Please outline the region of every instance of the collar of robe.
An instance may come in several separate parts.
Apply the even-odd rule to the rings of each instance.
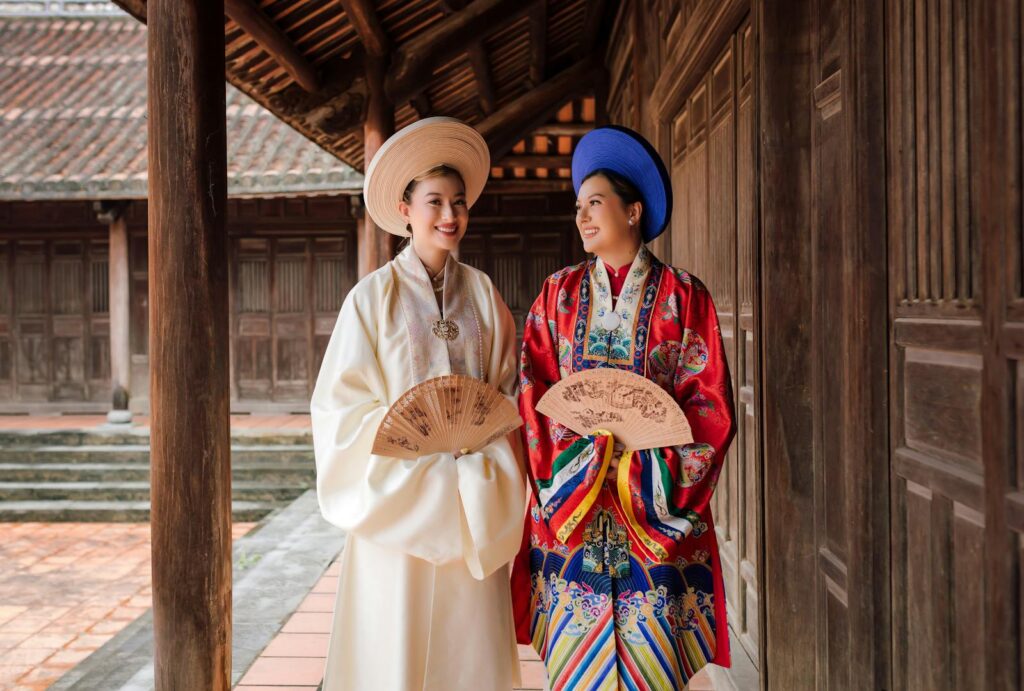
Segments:
[[[483,344],[478,309],[467,287],[466,268],[449,255],[444,268],[443,309],[439,309],[430,276],[410,244],[391,263],[400,304],[409,332],[409,354],[414,385],[431,378],[447,374],[464,374],[483,380]]]
[[[613,299],[610,280],[604,261],[596,260],[591,262],[591,270],[594,307],[594,318],[591,327],[595,337],[605,339],[619,332],[631,333],[641,300],[641,295],[652,264],[651,255],[645,244],[641,244],[638,252],[631,265],[618,299]]]

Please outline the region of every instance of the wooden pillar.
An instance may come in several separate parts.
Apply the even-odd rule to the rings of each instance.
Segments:
[[[369,98],[368,108],[364,128],[364,165],[368,166],[373,157],[387,138],[395,132],[394,105],[388,99],[384,90],[384,82],[387,66],[385,59],[373,57],[367,57],[366,69]],[[390,260],[394,252],[396,236],[381,230],[375,225],[370,215],[364,213],[357,224],[358,268],[360,278],[367,275]]]
[[[227,691],[230,687],[231,655],[231,519],[228,340],[228,272],[226,228],[226,164],[223,0],[148,0],[150,362],[151,366],[151,498],[153,609],[155,648],[155,686],[158,691],[192,689]]]
[[[130,276],[127,224],[122,212],[114,217],[109,226],[109,268],[108,272],[109,290],[110,348],[113,408],[108,415],[109,422],[126,423],[131,420],[131,413],[128,407],[131,367],[129,313],[130,305],[129,298]]]
[[[809,326],[813,303],[811,168],[811,114],[814,109],[812,63],[814,51],[812,0],[779,3],[766,0],[757,4],[760,77],[758,91],[761,175],[762,394],[765,425],[763,431],[764,466],[765,620],[761,638],[766,641],[761,673],[765,688],[792,690],[814,689],[818,678],[816,653],[819,634],[815,596],[820,580],[814,530],[815,498],[814,452],[817,446],[812,396],[815,348]]]

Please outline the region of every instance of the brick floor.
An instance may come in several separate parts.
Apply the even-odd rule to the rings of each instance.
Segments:
[[[22,691],[45,689],[70,668],[77,664],[151,607],[149,524],[125,523],[0,523],[0,688]],[[233,532],[236,539],[252,529],[253,523],[237,523]]]
[[[329,642],[329,635],[340,565],[335,561],[277,635],[241,679],[234,691],[314,691],[322,680]],[[543,663],[531,646],[519,645],[519,653],[522,685],[515,691],[540,691],[546,688],[547,678]],[[688,687],[690,691],[714,691],[714,687],[703,671],[693,679]]]

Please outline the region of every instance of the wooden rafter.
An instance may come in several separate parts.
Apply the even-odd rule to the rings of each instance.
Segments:
[[[536,2],[529,13],[530,49],[530,80],[534,87],[544,82],[546,74],[547,15],[546,2]]]
[[[411,99],[410,104],[415,111],[418,118],[422,119],[428,117],[432,114],[432,105],[429,97],[426,91],[422,91]]]
[[[544,123],[567,101],[589,92],[596,80],[600,79],[601,67],[588,59],[579,62],[494,113],[478,124],[477,128],[487,141],[494,160],[499,160],[508,153],[519,140]]]
[[[586,4],[586,13],[582,37],[576,49],[576,55],[579,60],[593,53],[599,35],[606,10],[606,0],[589,0]]]
[[[439,5],[446,14],[450,14],[464,9],[467,3],[467,0],[439,0]]]
[[[366,112],[367,90],[364,77],[366,57],[360,49],[347,58],[338,58],[324,66],[322,70],[321,87],[316,93],[309,93],[294,84],[268,97],[245,87],[245,82],[241,83],[243,90],[269,108],[285,121],[294,126],[313,126],[325,134],[338,135],[361,125]]]
[[[391,44],[380,23],[374,7],[374,3],[369,0],[340,0],[349,20],[363,44],[368,55],[375,57],[383,57],[390,51]]]
[[[436,66],[466,50],[466,46],[495,28],[505,25],[510,18],[528,9],[532,3],[521,0],[476,0],[463,9],[428,28],[398,48],[394,55],[386,86],[389,97],[395,102],[404,102],[420,91],[429,80]]]
[[[479,95],[479,101],[484,114],[491,114],[496,108],[496,97],[487,56],[480,40],[470,45],[467,52],[473,71]]]
[[[238,25],[264,50],[275,59],[294,81],[311,94],[321,87],[316,71],[288,37],[250,0],[224,0],[224,12]]]

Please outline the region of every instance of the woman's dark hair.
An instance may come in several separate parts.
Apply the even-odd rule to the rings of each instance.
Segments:
[[[599,168],[589,173],[581,182],[585,182],[591,178],[600,175],[606,178],[609,182],[613,190],[626,206],[638,202],[643,202],[640,192],[632,182],[622,175],[612,170],[605,168]]]

